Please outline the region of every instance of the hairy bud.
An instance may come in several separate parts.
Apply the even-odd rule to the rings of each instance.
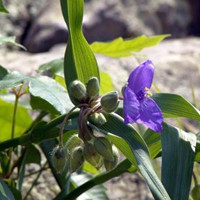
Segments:
[[[71,96],[80,102],[83,102],[86,98],[86,88],[84,84],[80,81],[78,80],[76,80],[72,82],[69,87],[69,92]]]
[[[104,125],[102,124],[106,123],[107,120],[106,119],[104,115],[102,114],[104,113],[95,113],[89,116],[89,121],[94,124],[97,125]]]
[[[98,137],[96,138],[95,138],[94,142],[94,146],[97,152],[106,159],[109,160],[113,161],[114,158],[113,157],[112,146],[109,140],[104,137]]]
[[[102,162],[102,157],[97,152],[93,145],[89,143],[85,143],[85,145],[83,151],[84,158],[92,165],[95,167],[99,168],[99,166]]]
[[[191,197],[192,195],[193,200],[200,200],[200,185],[196,185],[192,190],[191,193]]]
[[[84,161],[83,152],[83,148],[81,147],[77,147],[75,148],[74,148],[71,154],[70,163],[70,168],[71,172],[75,172],[77,170],[82,166]]]
[[[52,154],[52,163],[54,167],[57,172],[57,173],[61,173],[65,168],[68,163],[68,151],[66,147],[60,147],[58,146],[54,148]]]
[[[105,94],[101,99],[101,105],[104,111],[108,112],[112,112],[116,110],[118,106],[119,102],[118,97],[119,99],[118,92],[112,92]]]
[[[100,88],[98,79],[96,77],[92,77],[88,82],[86,87],[87,95],[90,99],[91,98],[99,95],[99,92]]]
[[[74,136],[71,136],[68,140],[65,145],[69,152],[70,152],[76,147],[81,146],[83,142],[82,141],[77,135],[72,135]]]
[[[104,160],[104,164],[105,168],[107,171],[111,171],[115,166],[116,168],[117,162],[118,164],[119,153],[116,147],[114,145],[113,148],[113,161],[105,159]]]

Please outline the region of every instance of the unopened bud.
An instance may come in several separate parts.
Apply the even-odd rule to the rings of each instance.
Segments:
[[[77,147],[73,149],[70,160],[70,168],[71,172],[75,172],[77,170],[82,166],[84,161],[83,152],[83,148],[81,147]]]
[[[60,147],[58,146],[54,148],[52,154],[52,163],[57,173],[61,173],[65,168],[68,162],[68,151],[66,147]]]
[[[191,193],[191,197],[192,195],[193,200],[200,200],[200,185],[196,185],[192,190]]]
[[[98,137],[96,138],[95,138],[94,142],[94,146],[97,152],[106,159],[109,160],[111,160],[112,162],[113,158],[112,146],[111,144],[108,139],[107,139],[104,137]]]
[[[102,163],[102,157],[97,152],[93,145],[89,143],[86,143],[83,150],[83,154],[85,159],[86,160],[92,165],[95,167],[99,168],[100,163]]]
[[[81,146],[83,142],[82,141],[77,135],[72,135],[74,136],[71,136],[68,140],[65,145],[66,147],[69,151],[70,152],[76,147]]]
[[[104,115],[102,114],[104,113],[95,113],[89,116],[89,121],[95,125],[104,125],[102,124],[106,123],[107,120],[106,119]]]
[[[104,111],[108,112],[112,112],[116,110],[118,106],[119,102],[118,97],[119,99],[118,92],[111,92],[109,93],[108,93],[101,98],[101,105]]]
[[[86,88],[84,84],[80,81],[78,80],[73,81],[70,85],[69,90],[70,95],[74,98],[80,102],[84,101],[86,98]]]
[[[118,164],[119,153],[116,147],[114,145],[113,147],[113,161],[112,161],[105,159],[104,160],[104,164],[105,168],[107,171],[111,171],[115,166],[116,168],[117,162]]]
[[[90,79],[89,80],[86,87],[87,89],[86,88],[87,94],[87,96],[90,98],[94,97],[99,95],[100,86],[99,85],[99,80],[95,77],[93,77]]]

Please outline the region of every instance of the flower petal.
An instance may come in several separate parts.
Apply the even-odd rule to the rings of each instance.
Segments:
[[[123,105],[125,124],[127,124],[137,120],[139,116],[139,112],[140,104],[135,94],[129,87],[125,87],[124,92],[124,107]]]
[[[145,88],[146,87],[150,89],[152,82],[154,74],[154,68],[153,63],[149,60],[147,60],[147,61],[143,63],[134,69],[131,73],[128,80],[128,87],[130,87],[135,93],[136,94],[140,91],[142,90],[142,92]]]
[[[142,102],[141,100],[140,115],[139,119],[135,122],[144,124],[154,131],[157,132],[161,132],[162,130],[162,128],[163,116],[161,111],[157,104],[156,105],[155,101],[149,98],[145,98]]]

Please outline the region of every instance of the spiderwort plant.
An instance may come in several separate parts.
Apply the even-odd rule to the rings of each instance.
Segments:
[[[150,94],[149,90],[152,84],[154,73],[154,68],[153,63],[149,60],[146,61],[134,69],[131,73],[128,79],[128,84],[125,86],[124,91],[124,120],[125,124],[129,123],[134,122],[147,125],[148,127],[156,132],[161,132],[162,130],[163,117],[162,113],[160,109],[154,100],[150,98]]]

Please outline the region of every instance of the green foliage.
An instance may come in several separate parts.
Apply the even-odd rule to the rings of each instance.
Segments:
[[[4,101],[0,99],[0,123],[1,131],[0,138],[0,142],[2,142],[11,138],[11,129],[12,125],[13,113],[14,105],[10,103]],[[32,121],[32,119],[28,113],[28,111],[27,109],[20,106],[18,106],[17,113],[17,117],[15,125],[15,133],[14,137],[18,137],[22,135],[25,131],[31,125]]]
[[[0,0],[0,12],[4,13],[8,13],[8,11],[5,7],[3,1],[4,0]]]
[[[8,187],[2,179],[0,177],[0,196],[1,194],[0,198],[3,200],[15,200],[15,199],[12,193]]]
[[[91,46],[92,50],[96,53],[102,54],[110,57],[114,57],[118,58],[119,57],[123,57],[132,56],[133,54],[133,52],[138,52],[145,48],[154,46],[158,44],[160,42],[167,37],[171,36],[169,35],[161,35],[149,37],[147,37],[144,35],[132,39],[124,40],[122,37],[118,38],[110,42],[94,42]]]
[[[97,64],[96,59],[89,45],[85,39],[82,32],[81,25],[82,27],[83,7],[83,1],[77,0],[60,0],[62,11],[64,18],[69,30],[69,38],[64,60],[64,71],[66,83],[67,87],[69,87],[70,83],[75,80],[78,79],[84,83],[87,83],[90,78],[93,77],[97,77],[99,80],[99,72]]]
[[[13,36],[11,36],[7,37],[9,36],[4,36],[0,35],[0,45],[6,44],[11,45],[13,45],[21,48],[25,50],[26,50],[26,48],[18,43],[15,42],[15,39],[17,39]],[[0,1],[0,12],[1,10],[1,0]]]
[[[162,181],[171,199],[171,200],[175,200],[179,199],[184,200],[189,200],[189,194],[191,182],[193,167],[194,156],[195,154],[196,138],[195,134],[187,133],[182,130],[176,128],[167,124],[164,124],[164,128],[161,135],[162,147]]]

